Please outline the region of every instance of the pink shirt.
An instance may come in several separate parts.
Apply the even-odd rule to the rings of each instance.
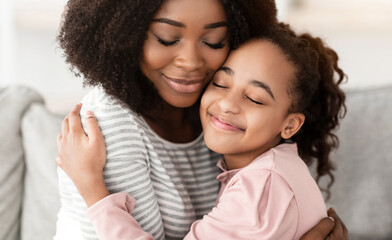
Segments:
[[[223,160],[218,164],[224,172],[217,176],[221,183],[221,189],[216,205],[209,214],[204,216],[203,219],[195,221],[185,239],[298,239],[307,231],[323,218],[327,216],[325,203],[317,185],[311,176],[306,165],[298,155],[296,144],[281,144],[271,149],[260,156],[247,166],[241,169],[226,171]],[[94,225],[101,240],[153,239],[151,235],[144,232],[130,214],[135,204],[135,200],[126,193],[117,193],[109,196],[96,203],[88,209],[88,214]]]

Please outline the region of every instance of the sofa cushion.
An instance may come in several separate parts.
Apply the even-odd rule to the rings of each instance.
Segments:
[[[376,89],[358,90],[347,91],[347,116],[341,121],[341,126],[337,133],[340,140],[340,147],[332,156],[336,166],[335,181],[331,189],[332,194],[329,204],[334,207],[349,229],[350,238],[355,240],[364,239],[392,239],[392,193],[391,189],[392,177],[392,157],[390,151],[392,147],[392,85]]]
[[[23,145],[24,145],[26,169],[24,182],[25,186],[23,207],[21,225],[21,240],[47,240],[52,239],[55,233],[57,215],[60,205],[55,157],[57,156],[56,139],[57,135],[61,130],[61,123],[64,116],[60,116],[49,112],[44,105],[39,104],[32,104],[28,111],[24,115],[22,122]]]
[[[19,232],[20,228],[20,219],[22,199],[23,194],[24,154],[22,144],[22,137],[20,129],[21,118],[26,109],[34,102],[43,102],[42,98],[35,92],[29,88],[21,87],[0,88],[0,114],[1,118],[0,131],[0,206],[0,239],[5,240],[19,240],[20,236]]]

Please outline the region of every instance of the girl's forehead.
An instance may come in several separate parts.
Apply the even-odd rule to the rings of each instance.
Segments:
[[[294,78],[295,73],[295,69],[291,62],[286,57],[282,50],[275,44],[267,40],[258,39],[256,40],[252,40],[244,44],[237,49],[231,52],[224,66],[226,66],[233,70],[234,74],[233,73],[234,79],[240,81],[247,80],[259,80],[268,83],[274,91],[282,89],[289,84],[290,80]]]

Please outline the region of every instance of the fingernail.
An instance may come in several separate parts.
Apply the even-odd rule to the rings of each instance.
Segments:
[[[86,118],[85,116],[86,119],[93,118],[94,118],[94,116],[93,112],[89,111],[86,112]]]
[[[330,219],[334,222],[335,221],[333,217],[327,217]]]

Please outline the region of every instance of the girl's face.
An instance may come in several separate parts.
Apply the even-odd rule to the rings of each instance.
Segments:
[[[194,104],[200,96],[203,89],[210,80],[215,72],[223,63],[229,51],[227,21],[223,7],[219,0],[167,0],[162,5],[160,9],[155,16],[150,26],[147,34],[148,38],[144,41],[143,54],[140,63],[141,70],[146,77],[151,80],[160,95],[166,102],[175,107],[188,107]]]
[[[292,102],[288,92],[290,82],[295,76],[295,70],[293,66],[286,58],[277,46],[266,40],[252,40],[230,54],[225,64],[217,72],[202,98],[200,112],[206,144],[210,148],[219,153],[225,154],[225,160],[229,155],[246,161],[245,165],[270,148],[276,146],[282,138],[289,138],[299,129],[304,119],[302,114],[287,114]]]

